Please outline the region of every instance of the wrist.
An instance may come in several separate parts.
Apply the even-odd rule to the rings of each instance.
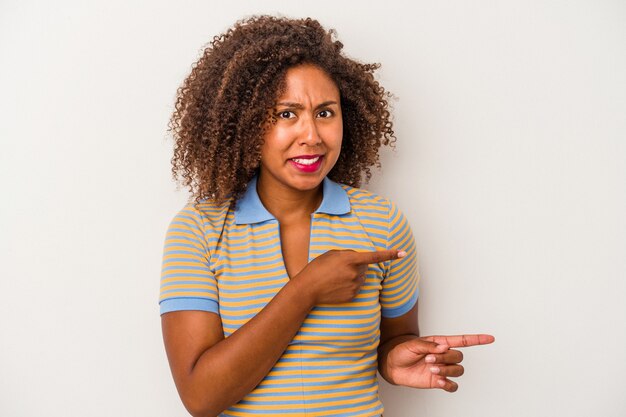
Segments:
[[[381,376],[390,384],[397,385],[393,377],[393,363],[390,363],[389,359],[389,355],[397,345],[413,339],[419,338],[419,336],[414,334],[406,334],[394,337],[384,342],[378,349],[378,369]]]
[[[419,336],[414,334],[407,334],[403,335],[400,335],[392,338],[386,341],[381,345],[378,346],[379,363],[381,358],[386,361],[388,354],[392,351],[394,347],[404,342],[414,339],[419,338]]]
[[[297,300],[300,303],[305,306],[310,310],[316,305],[316,298],[313,289],[303,275],[304,270],[294,277],[287,283],[285,287],[289,287],[289,290],[293,290],[293,295]]]

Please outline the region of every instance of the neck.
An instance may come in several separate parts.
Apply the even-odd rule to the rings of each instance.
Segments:
[[[316,188],[309,190],[298,190],[288,187],[281,183],[265,175],[261,171],[257,183],[257,192],[261,201],[267,210],[279,220],[298,218],[306,216],[308,217],[320,206],[323,196],[323,188],[321,182]]]

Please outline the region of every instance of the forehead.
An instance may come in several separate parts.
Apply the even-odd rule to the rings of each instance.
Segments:
[[[302,64],[288,69],[285,75],[283,92],[279,96],[279,101],[283,100],[314,101],[339,100],[339,90],[333,79],[324,70],[317,66],[310,64]]]

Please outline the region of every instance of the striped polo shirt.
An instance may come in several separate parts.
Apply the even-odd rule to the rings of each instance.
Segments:
[[[325,177],[323,184],[323,201],[311,217],[309,261],[331,249],[349,249],[357,251],[400,249],[407,251],[407,256],[396,260],[369,265],[364,284],[356,297],[350,303],[315,306],[305,320],[297,334],[272,369],[259,385],[239,402],[223,412],[223,416],[279,415],[284,416],[380,416],[384,410],[378,394],[377,367],[377,348],[380,340],[380,317],[397,317],[409,311],[417,301],[419,276],[414,238],[406,219],[393,203],[368,191],[338,184]],[[253,179],[234,209],[227,203],[220,205],[204,200],[197,204],[189,203],[173,219],[166,234],[163,257],[160,293],[160,314],[181,310],[203,310],[220,315],[225,338],[229,336],[263,309],[266,305],[289,280],[283,261],[278,221],[262,204],[256,190],[256,178]]]

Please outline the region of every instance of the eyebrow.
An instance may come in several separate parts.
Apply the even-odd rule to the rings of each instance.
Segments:
[[[291,108],[302,109],[304,109],[304,107],[301,103],[293,102],[280,102],[276,104],[278,105],[276,106],[283,106]],[[315,109],[335,104],[339,104],[335,101],[330,100],[332,101],[326,101],[316,106]]]

